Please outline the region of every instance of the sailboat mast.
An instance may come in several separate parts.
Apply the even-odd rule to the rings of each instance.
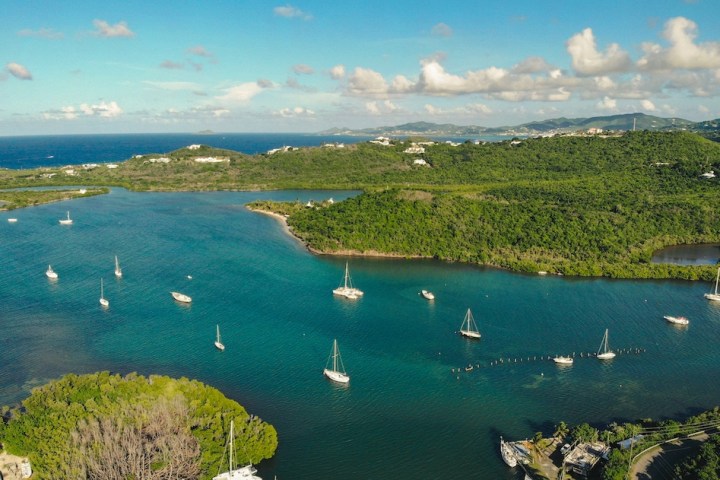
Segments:
[[[335,338],[333,345],[333,371],[338,371],[337,364],[337,341]]]

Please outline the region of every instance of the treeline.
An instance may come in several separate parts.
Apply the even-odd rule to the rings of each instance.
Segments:
[[[230,427],[230,420],[234,420],[237,463],[258,462],[273,455],[277,447],[277,434],[273,426],[246,412],[244,408],[215,389],[196,381],[158,376],[120,375],[101,372],[87,375],[68,375],[32,391],[31,395],[15,408],[3,407],[3,420],[0,424],[0,442],[9,453],[30,457],[36,478],[177,479],[213,478],[222,466],[227,470],[227,454],[225,450]]]

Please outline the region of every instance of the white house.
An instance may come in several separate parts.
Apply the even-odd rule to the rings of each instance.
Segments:
[[[193,144],[186,147],[186,148],[190,150],[196,150],[202,147],[198,144]]]

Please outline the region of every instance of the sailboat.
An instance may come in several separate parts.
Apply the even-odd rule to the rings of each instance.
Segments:
[[[713,301],[720,301],[720,293],[718,293],[718,282],[720,279],[720,268],[719,266],[718,271],[716,277],[714,292],[710,293],[705,293],[704,296],[707,299]]]
[[[604,336],[599,349],[596,355],[598,359],[603,360],[608,360],[613,358],[616,356],[615,352],[609,350],[608,345],[608,329],[606,329]]]
[[[517,458],[511,447],[508,443],[503,440],[502,435],[500,438],[500,447],[501,455],[504,461],[508,466],[512,468],[517,465]]]
[[[99,302],[103,307],[107,307],[109,306],[109,302],[108,300],[104,298],[103,281],[102,277],[101,279],[101,296],[99,300]]]
[[[323,370],[323,374],[330,379],[339,383],[348,383],[350,378],[346,373],[340,354],[336,338],[333,343],[332,351],[326,364],[326,368]],[[331,361],[332,363],[332,368],[327,368]]]
[[[73,220],[70,218],[69,211],[67,211],[67,218],[65,219],[60,219],[59,222],[60,224],[65,225],[69,225],[73,223]]]
[[[219,325],[216,325],[216,339],[214,343],[215,347],[222,351],[224,351],[225,347],[221,340],[219,329]]]
[[[337,288],[333,290],[333,294],[345,297],[349,299],[357,299],[365,293],[360,290],[353,287],[350,277],[348,264],[346,261],[346,264],[343,283]]]
[[[117,278],[121,278],[122,276],[122,271],[119,265],[118,257],[116,255],[115,258],[115,275]]]
[[[58,278],[58,274],[55,272],[53,270],[50,264],[46,272],[46,276],[50,279],[54,280]]]
[[[182,303],[190,303],[192,302],[192,298],[190,296],[183,294],[179,292],[171,291],[170,293],[175,300]]]
[[[218,474],[217,476],[213,477],[213,480],[262,480],[261,477],[254,475],[258,471],[250,464],[239,468],[235,468],[234,459],[234,421],[231,420],[228,450],[229,452],[229,470]]]
[[[460,333],[465,336],[471,338],[476,339],[480,339],[481,335],[476,324],[469,307],[460,328]]]

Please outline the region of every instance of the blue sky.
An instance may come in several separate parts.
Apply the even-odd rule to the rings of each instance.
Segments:
[[[596,2],[573,0],[394,1],[332,2],[310,0],[285,2],[227,0],[221,1],[68,1],[0,0],[5,27],[0,32],[0,135],[214,131],[223,132],[315,132],[334,127],[360,128],[417,121],[498,127],[557,117],[581,117],[638,112],[697,121],[720,118],[720,0],[607,0]]]

